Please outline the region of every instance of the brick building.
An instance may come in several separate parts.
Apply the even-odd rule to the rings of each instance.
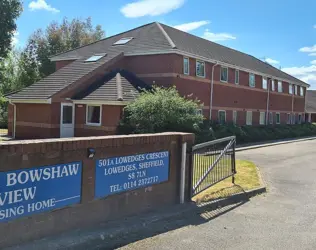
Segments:
[[[120,118],[122,109],[131,98],[135,98],[139,89],[153,85],[170,86],[175,85],[182,95],[190,95],[199,99],[203,104],[201,109],[206,119],[218,120],[222,122],[232,122],[249,125],[280,124],[301,122],[305,116],[305,97],[306,89],[309,85],[252,56],[220,45],[159,23],[151,23],[140,27],[52,57],[51,60],[56,63],[56,72],[29,87],[8,97],[10,101],[9,114],[9,133],[15,138],[36,138],[80,136],[113,134]]]

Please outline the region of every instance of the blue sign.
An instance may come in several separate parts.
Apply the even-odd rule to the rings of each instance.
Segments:
[[[162,152],[156,152],[136,155],[116,157],[98,160],[96,161],[95,196],[97,198],[101,198],[113,194],[123,192],[129,190],[150,186],[163,182],[168,181],[169,175],[169,153],[167,150]]]
[[[0,222],[4,222],[21,217],[37,213],[55,209],[78,203],[81,201],[81,184],[82,162],[71,162],[73,163],[62,164],[53,166],[39,167],[6,172],[0,172]]]

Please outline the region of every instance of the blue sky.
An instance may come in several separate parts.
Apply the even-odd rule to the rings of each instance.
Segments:
[[[158,21],[219,43],[255,56],[266,61],[283,70],[311,84],[311,89],[316,89],[316,0],[304,0],[299,5],[297,0],[244,0],[240,1],[234,0],[219,1],[211,0],[76,0],[24,0],[24,10],[18,21],[18,30],[15,41],[18,47],[23,47],[31,33],[38,28],[45,28],[52,20],[62,20],[66,15],[69,19],[77,17],[86,18],[91,16],[94,24],[101,24],[108,36],[154,21]]]

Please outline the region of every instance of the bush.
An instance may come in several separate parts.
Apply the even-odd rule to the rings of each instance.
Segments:
[[[196,135],[196,143],[200,143],[212,140],[235,135],[236,137],[237,143],[245,143],[260,142],[265,141],[272,140],[287,139],[308,136],[316,136],[316,125],[307,123],[306,124],[286,125],[279,125],[257,126],[240,126],[232,124],[228,124],[220,125],[221,124],[205,121],[201,127],[200,125],[200,131]],[[212,133],[208,132],[212,130]]]
[[[8,126],[8,111],[7,113],[8,107],[8,101],[4,98],[0,96],[0,129],[3,128],[7,128]]]
[[[203,119],[202,115],[197,113],[200,104],[199,101],[187,99],[179,95],[179,94],[175,87],[166,89],[159,87],[154,87],[151,91],[145,90],[140,94],[140,96],[130,103],[124,108],[124,114],[119,124],[118,129],[118,134],[143,133],[154,133],[171,131],[186,132],[198,132]]]

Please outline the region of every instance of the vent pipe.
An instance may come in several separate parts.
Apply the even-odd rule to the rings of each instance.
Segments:
[[[122,88],[121,76],[120,73],[118,73],[116,74],[116,78],[117,94],[117,100],[119,101],[123,101]]]

